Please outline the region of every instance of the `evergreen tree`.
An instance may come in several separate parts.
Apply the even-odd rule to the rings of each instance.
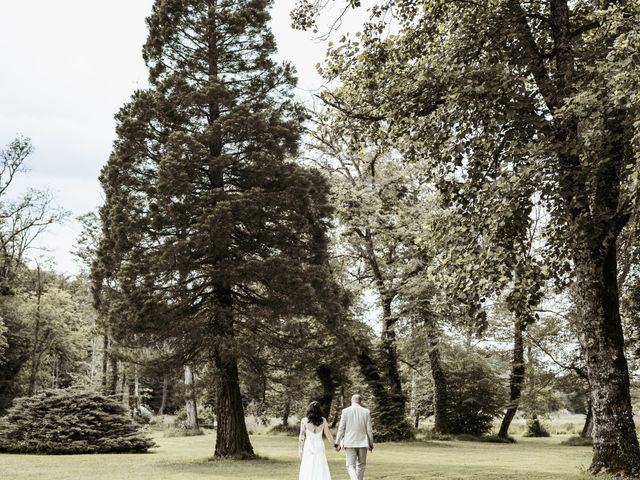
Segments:
[[[104,235],[93,272],[98,294],[105,285],[118,291],[109,307],[115,327],[137,333],[136,342],[162,338],[185,363],[202,354],[213,361],[216,371],[217,457],[244,457],[254,455],[245,424],[239,380],[240,334],[245,339],[262,324],[291,315],[316,315],[321,309],[331,316],[327,267],[325,230],[327,217],[326,186],[320,177],[288,160],[297,150],[303,111],[291,97],[295,79],[290,65],[278,65],[271,59],[277,47],[268,26],[270,0],[157,0],[148,19],[149,35],[143,51],[150,73],[150,89],[136,92],[117,116],[118,141],[101,177],[107,200],[101,211]]]
[[[142,453],[153,447],[154,443],[142,433],[137,425],[129,418],[125,409],[113,400],[93,392],[66,390],[47,390],[34,396],[17,399],[14,406],[9,410],[5,423],[0,425],[0,452],[52,454],[125,453]]]

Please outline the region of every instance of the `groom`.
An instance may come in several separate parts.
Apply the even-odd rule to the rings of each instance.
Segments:
[[[373,451],[373,437],[370,411],[362,406],[362,401],[361,396],[356,394],[351,399],[351,406],[342,410],[339,426],[334,447],[339,452],[341,448],[345,448],[346,458],[346,465],[350,480],[363,480],[366,466],[367,450]]]

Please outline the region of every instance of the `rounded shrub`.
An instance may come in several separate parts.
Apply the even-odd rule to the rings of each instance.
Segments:
[[[447,374],[448,408],[447,414],[448,428],[447,433],[455,435],[467,435],[473,437],[480,437],[490,432],[493,426],[493,420],[502,413],[502,409],[505,402],[505,386],[499,374],[499,370],[491,358],[475,351],[470,351],[456,346],[447,352]]]
[[[550,437],[550,433],[548,431],[540,421],[538,417],[534,414],[527,426],[527,430],[524,435],[526,437]]]
[[[13,406],[0,424],[0,452],[52,454],[129,453],[145,452],[155,444],[146,436],[127,414],[126,409],[119,403],[95,392],[71,390],[49,390],[33,396],[16,399]]]

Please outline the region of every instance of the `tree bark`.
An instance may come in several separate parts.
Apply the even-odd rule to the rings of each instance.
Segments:
[[[510,402],[503,417],[498,435],[499,437],[504,439],[508,438],[508,433],[510,425],[518,409],[524,384],[525,372],[524,345],[523,334],[526,328],[526,324],[521,317],[516,316],[514,326],[513,352],[512,361],[512,369],[510,377]]]
[[[286,399],[281,417],[281,424],[284,428],[288,426],[288,421],[290,416],[291,408],[291,402],[289,398]]]
[[[410,425],[405,417],[405,403],[397,401],[397,397],[387,390],[387,383],[380,373],[380,369],[373,359],[367,347],[361,344],[358,354],[358,361],[361,372],[375,400],[376,407],[372,413],[375,417],[376,429],[376,437],[381,441],[400,441],[414,438],[414,433]]]
[[[580,435],[581,438],[592,438],[593,422],[593,413],[590,400],[589,402],[584,425]]]
[[[109,356],[108,351],[109,341],[109,337],[105,334],[103,337],[102,363],[102,370],[101,385],[103,394],[107,395],[109,394],[108,387],[108,370]]]
[[[240,390],[237,359],[233,352],[216,346],[215,353],[216,369],[219,376],[216,406],[218,423],[215,450],[214,456],[219,458],[238,457],[242,458],[254,456],[253,448],[251,444],[246,426],[241,394]]]
[[[133,394],[133,405],[137,412],[138,406],[139,408],[141,404],[140,395],[140,385],[137,365],[135,365],[134,368]]]
[[[557,156],[559,192],[566,204],[566,219],[572,235],[571,247],[580,297],[577,302],[581,311],[579,334],[585,357],[591,392],[591,402],[593,413],[593,459],[589,470],[593,473],[621,474],[633,477],[640,475],[640,449],[632,415],[628,366],[624,352],[624,337],[620,318],[616,243],[621,230],[630,218],[621,208],[620,172],[631,160],[626,158],[630,136],[624,130],[628,111],[610,111],[605,120],[604,144],[597,163],[584,167],[579,154],[579,120],[574,117],[558,118],[554,127],[558,147]],[[561,106],[573,90],[575,67],[572,48],[572,18],[568,0],[549,0],[550,23],[556,69],[555,87],[546,71],[539,52],[530,52],[539,62],[531,68],[540,90],[552,112]],[[594,187],[592,196],[588,180],[593,180]],[[522,24],[528,29],[525,18]]]
[[[409,417],[414,418],[416,414],[418,408],[417,403],[418,405],[417,379],[417,372],[413,367],[411,370],[411,400],[409,413]]]
[[[118,372],[118,362],[117,358],[112,354],[114,353],[109,353],[110,374],[109,376],[108,395],[115,396],[117,395],[118,377],[119,373]]]
[[[338,384],[335,378],[334,370],[330,365],[322,364],[315,370],[322,387],[322,391],[318,399],[320,405],[324,416],[328,419],[330,417],[331,409],[336,388],[337,388]]]
[[[433,393],[434,415],[435,422],[434,429],[441,433],[448,433],[449,429],[448,414],[449,401],[447,383],[446,373],[442,364],[440,352],[439,348],[437,344],[437,340],[430,339],[429,358],[430,362],[430,366],[433,384]]]
[[[632,476],[640,474],[640,449],[634,423],[631,404],[629,371],[624,352],[624,339],[620,313],[617,274],[616,241],[610,239],[604,257],[598,259],[598,252],[592,252],[590,259],[585,259],[577,268],[581,296],[579,300],[582,313],[581,318],[580,339],[585,352],[587,372],[591,389],[591,403],[593,418],[593,434],[594,446],[593,459],[590,469],[593,473],[622,474]]]
[[[385,366],[387,380],[392,394],[396,397],[396,401],[401,402],[406,406],[406,399],[403,392],[402,381],[398,366],[398,357],[396,345],[395,323],[395,319],[393,315],[391,306],[392,302],[392,298],[388,297],[383,299],[383,326],[382,337],[383,355]]]
[[[90,383],[93,387],[96,374],[96,363],[97,343],[97,339],[96,335],[91,337],[90,370]]]
[[[243,403],[240,388],[236,342],[234,336],[234,322],[232,306],[232,297],[230,288],[218,287],[216,293],[218,301],[218,309],[215,321],[215,329],[217,336],[213,353],[217,376],[216,414],[218,423],[215,450],[214,456],[218,458],[251,458],[255,456],[246,427]]]
[[[126,372],[123,365],[122,383],[121,386],[122,390],[121,393],[121,397],[122,403],[131,416],[130,404],[131,394],[131,383],[129,377]]]
[[[395,326],[397,319],[393,314],[392,304],[396,294],[387,288],[383,272],[380,267],[376,253],[374,236],[370,229],[366,227],[364,236],[367,253],[365,259],[370,266],[378,293],[381,300],[382,314],[381,354],[382,360],[382,369],[377,373],[386,384],[388,391],[385,395],[388,407],[395,412],[392,417],[397,416],[396,420],[403,419],[394,429],[393,440],[415,438],[411,428],[405,417],[405,412],[407,400],[403,390],[396,345],[396,337]],[[372,163],[370,172],[371,178],[375,178],[374,164]],[[371,369],[371,364],[364,368]],[[401,429],[406,432],[401,433]]]
[[[160,416],[164,415],[164,411],[166,407],[168,395],[168,379],[167,374],[163,375],[162,391],[161,398],[161,402],[157,415]]]
[[[194,378],[193,371],[189,365],[184,365],[185,403],[186,417],[185,424],[185,428],[190,429],[197,429],[199,425],[198,426],[197,406],[195,393]]]
[[[439,339],[437,333],[430,328],[428,334],[429,349],[428,353],[430,368],[433,384],[433,394],[434,416],[435,421],[434,430],[440,433],[449,433],[449,423],[448,419],[449,409],[449,399],[446,372],[442,363],[439,345]],[[417,412],[415,423],[418,424],[419,420],[419,415]]]

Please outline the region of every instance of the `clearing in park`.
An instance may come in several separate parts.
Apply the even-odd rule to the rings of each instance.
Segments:
[[[253,461],[212,461],[212,435],[195,437],[153,438],[160,447],[147,454],[60,456],[2,455],[0,459],[2,480],[262,480],[285,480],[297,478],[298,459],[296,455],[296,439],[292,437],[268,435],[257,435],[252,437],[253,446],[262,459]],[[397,444],[391,443],[378,445],[371,456],[366,476],[367,480],[419,480],[440,479],[507,480],[573,480],[593,478],[583,473],[590,463],[591,447],[561,447],[562,435],[549,438],[531,439],[517,437],[517,444],[498,444],[454,441],[448,442],[416,442]],[[337,480],[347,478],[342,455],[328,450],[332,479]]]

